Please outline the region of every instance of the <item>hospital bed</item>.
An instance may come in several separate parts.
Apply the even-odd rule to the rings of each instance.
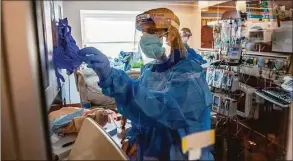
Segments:
[[[51,136],[51,140],[53,149],[53,156],[54,160],[127,160],[127,156],[122,152],[121,147],[122,147],[121,142],[121,138],[118,137],[118,134],[121,129],[115,127],[121,122],[112,120],[109,124],[108,122],[103,128],[94,121],[88,117],[83,123],[80,131],[77,136],[77,134],[73,134],[62,137],[55,135]],[[126,128],[130,128],[131,125],[129,121],[126,125]]]
[[[125,153],[121,150],[117,143],[108,135],[106,131],[93,120],[89,118],[87,118],[83,123],[81,130],[76,139],[68,158],[68,160],[128,160],[128,158]]]

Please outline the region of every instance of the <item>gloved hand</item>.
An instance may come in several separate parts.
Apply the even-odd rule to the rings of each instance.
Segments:
[[[122,150],[126,153],[128,157],[132,158],[136,158],[137,161],[137,151],[136,134],[136,129],[132,129],[134,128],[132,127],[126,130],[123,131],[127,134],[123,134],[126,136],[122,137],[121,143],[122,145]],[[123,125],[125,121],[126,124],[127,119],[125,118],[123,118],[124,121],[121,121],[122,127],[123,129]]]
[[[85,61],[88,65],[88,67],[93,69],[96,73],[101,81],[106,79],[109,75],[112,69],[110,66],[110,63],[108,59],[102,52],[97,49],[93,47],[88,47],[81,49],[79,52],[80,55],[84,55],[86,56]]]
[[[137,159],[137,144],[135,143],[131,144],[129,140],[127,139],[126,139],[122,141],[122,150],[125,152],[128,157],[135,158]]]

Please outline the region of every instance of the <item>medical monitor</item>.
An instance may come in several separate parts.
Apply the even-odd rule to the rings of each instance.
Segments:
[[[237,88],[233,93],[234,98],[237,102],[237,115],[247,118],[252,118],[257,119],[258,117],[258,108],[256,104],[256,100],[255,95],[256,89],[249,86],[243,83],[239,82],[239,84]]]
[[[221,105],[221,96],[217,94],[213,94],[213,99],[212,110],[215,112],[219,112],[219,109]]]

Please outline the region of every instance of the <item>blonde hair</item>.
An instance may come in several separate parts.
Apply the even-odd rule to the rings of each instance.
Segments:
[[[178,49],[180,52],[180,58],[185,58],[186,56],[186,50],[180,34],[179,31],[172,26],[171,26],[169,33],[172,34],[174,34],[175,38],[172,43],[171,46],[172,52],[174,49]]]
[[[181,31],[186,32],[187,32],[190,34],[188,35],[189,37],[192,36],[192,33],[190,29],[185,27],[181,29]]]
[[[168,29],[168,34],[173,34],[175,38],[174,39],[171,43],[171,51],[175,51],[173,50],[178,49],[180,52],[180,58],[185,58],[186,56],[186,51],[182,40],[179,32],[178,29],[171,25],[166,29]],[[175,15],[173,11],[167,8],[155,8],[157,9],[152,9],[144,12],[143,14],[149,14],[162,13],[172,15],[172,20],[180,26],[180,22],[179,18]]]

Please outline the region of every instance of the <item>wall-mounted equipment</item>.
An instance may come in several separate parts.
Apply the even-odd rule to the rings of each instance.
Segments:
[[[247,32],[248,42],[246,45],[246,50],[250,51],[265,52],[270,52],[272,49],[272,37],[273,29],[276,28],[276,23],[270,22],[265,22],[257,23],[249,22],[251,23],[247,23]]]
[[[253,88],[243,83],[239,82],[239,84],[238,89],[237,89],[233,92],[234,98],[237,102],[237,115],[241,116],[242,117],[253,119],[258,119],[259,111],[259,109],[256,103],[255,95],[256,89]]]
[[[215,94],[217,93],[213,94],[213,100],[212,109],[213,111],[228,117],[231,117],[237,115],[237,104],[236,100],[233,99],[227,96],[220,94]]]
[[[283,81],[284,76],[288,74],[289,73],[290,63],[290,55],[282,53],[262,52],[256,52],[248,51],[243,55],[242,60],[242,64],[240,67],[240,73],[252,76],[259,77],[260,77],[271,80],[275,82],[280,82],[276,84],[278,84],[282,81]]]

